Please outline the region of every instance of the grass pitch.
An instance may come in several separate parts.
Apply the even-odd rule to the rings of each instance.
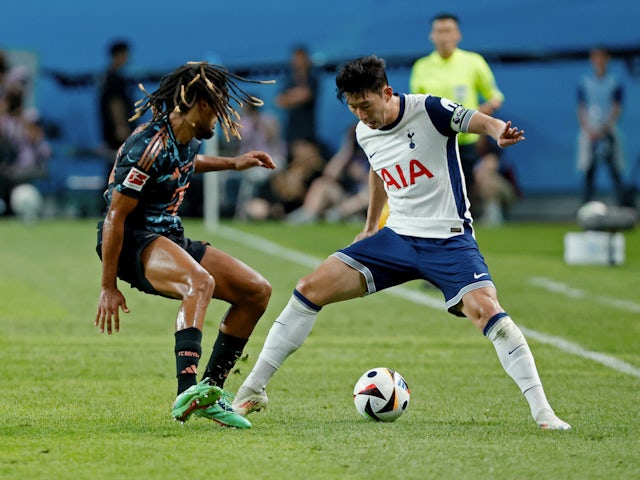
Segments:
[[[559,415],[575,427],[572,432],[543,432],[536,429],[522,395],[502,370],[491,345],[467,320],[386,292],[324,308],[307,343],[287,361],[269,385],[270,409],[250,416],[254,426],[248,431],[225,429],[199,418],[180,425],[171,420],[170,407],[175,395],[173,325],[178,302],[145,295],[121,284],[132,313],[121,316],[121,333],[100,335],[93,326],[100,281],[100,265],[95,252],[95,221],[51,221],[29,226],[7,220],[0,221],[0,370],[3,385],[0,406],[0,478],[95,479],[233,478],[238,479],[534,479],[623,479],[640,477],[640,306],[640,232],[626,233],[627,262],[621,267],[567,266],[562,259],[562,238],[572,225],[515,224],[476,232],[499,292],[501,303],[519,325],[539,336],[528,337],[549,399]],[[277,224],[227,224],[223,235],[205,231],[200,221],[186,221],[187,236],[207,240],[251,265],[271,281],[275,294],[246,349],[248,356],[225,386],[234,392],[253,364],[272,321],[286,303],[298,278],[310,272],[310,265],[350,242],[358,230],[353,226],[288,226]],[[380,424],[364,420],[354,409],[351,397],[354,382],[368,368],[385,365],[401,372],[411,387],[410,409],[395,423]],[[202,344],[207,356],[226,305],[212,302]],[[441,294],[414,282],[404,289],[438,301]],[[246,233],[268,241],[254,241]]]

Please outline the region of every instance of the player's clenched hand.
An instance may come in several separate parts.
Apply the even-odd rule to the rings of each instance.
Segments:
[[[129,309],[126,304],[126,300],[122,293],[117,289],[103,289],[100,294],[97,313],[94,323],[95,326],[99,327],[101,333],[104,333],[106,323],[106,329],[108,334],[112,334],[112,323],[116,333],[119,331],[119,312],[120,308],[124,313],[129,313]]]
[[[497,142],[500,147],[504,147],[512,145],[521,141],[525,140],[524,131],[520,130],[516,127],[512,127],[511,121],[507,121],[501,134],[497,139]]]
[[[276,167],[275,163],[270,156],[266,152],[260,151],[250,151],[236,158],[236,170],[245,170],[252,167],[260,166],[269,169],[275,169]]]

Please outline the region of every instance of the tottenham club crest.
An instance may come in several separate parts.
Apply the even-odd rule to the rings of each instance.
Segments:
[[[413,137],[415,134],[416,133],[409,130],[407,130],[407,136],[409,139],[409,147],[410,149],[414,149],[416,145],[415,144],[413,141]]]

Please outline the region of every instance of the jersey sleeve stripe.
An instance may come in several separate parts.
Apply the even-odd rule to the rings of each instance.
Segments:
[[[159,155],[163,148],[166,135],[166,129],[162,128],[152,137],[148,145],[142,155],[138,163],[141,169],[148,171],[151,167]]]

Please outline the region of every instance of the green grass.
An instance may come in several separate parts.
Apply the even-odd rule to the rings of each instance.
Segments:
[[[93,479],[150,478],[309,479],[534,479],[623,479],[640,477],[640,379],[540,342],[530,341],[547,394],[558,413],[575,427],[572,432],[542,432],[536,429],[523,398],[499,365],[491,344],[465,320],[384,293],[325,307],[304,347],[289,359],[269,385],[270,409],[250,416],[255,427],[246,431],[224,429],[198,418],[179,426],[170,419],[170,407],[175,394],[173,324],[178,302],[146,295],[121,284],[132,313],[121,317],[121,332],[102,336],[92,327],[99,290],[100,264],[94,252],[94,220],[45,222],[29,227],[6,219],[0,222],[0,373],[3,383],[0,406],[0,478]],[[619,267],[567,266],[562,259],[562,240],[570,225],[521,224],[477,231],[477,236],[499,290],[500,302],[521,326],[566,340],[640,368],[640,314],[607,303],[607,298],[639,304],[640,231],[626,233],[627,262]],[[284,306],[298,278],[311,269],[206,230],[199,221],[190,220],[185,227],[189,237],[207,240],[252,265],[270,280],[275,290],[269,308],[245,350],[249,357],[226,384],[234,392],[252,366],[273,319]],[[351,390],[361,373],[374,366],[388,366],[402,372],[412,390],[408,412],[393,424],[376,424],[359,417],[352,404]],[[236,224],[232,227],[319,259],[350,242],[358,231],[354,226],[286,226],[278,224]],[[225,304],[213,301],[209,311],[202,350],[209,351]],[[576,297],[550,292],[530,282],[534,277],[543,277],[583,293]],[[439,293],[425,290],[419,282],[405,286],[440,299]]]

